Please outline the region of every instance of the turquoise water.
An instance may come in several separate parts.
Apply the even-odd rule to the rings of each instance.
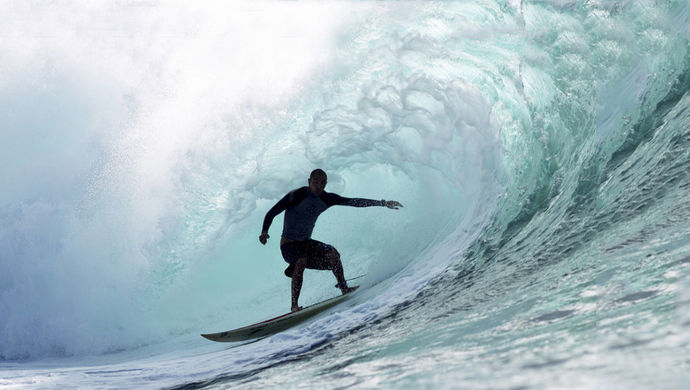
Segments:
[[[690,13],[687,2],[473,2],[189,4],[183,3],[5,3],[0,8],[7,21],[0,28],[0,148],[4,160],[0,198],[0,385],[10,388],[238,388],[295,387],[534,389],[555,388],[678,389],[690,387],[690,201],[690,50]],[[309,172],[317,166],[329,172],[328,190],[345,196],[400,200],[402,210],[335,208],[321,216],[313,236],[339,248],[347,276],[366,274],[352,299],[292,330],[248,344],[212,344],[197,335],[230,329],[272,317],[290,309],[289,284],[278,248],[282,219],[276,218],[267,247],[257,243],[263,215],[287,191],[305,184]],[[332,274],[307,270],[301,303],[308,304],[336,295]]]

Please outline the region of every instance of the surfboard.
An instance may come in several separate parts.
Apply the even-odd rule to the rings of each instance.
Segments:
[[[283,331],[297,325],[302,322],[327,309],[334,306],[348,298],[352,292],[350,292],[306,307],[298,311],[292,312],[254,324],[228,331],[208,334],[201,334],[201,336],[207,339],[218,342],[230,342],[243,341],[266,336]],[[356,290],[360,286],[353,286]]]

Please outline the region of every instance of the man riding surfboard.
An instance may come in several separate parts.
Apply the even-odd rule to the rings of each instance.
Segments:
[[[397,209],[402,206],[398,201],[375,200],[360,198],[347,198],[324,191],[327,181],[327,174],[322,169],[316,169],[310,173],[307,186],[296,189],[288,193],[269,210],[264,219],[262,231],[259,240],[264,246],[269,238],[268,231],[275,216],[285,211],[284,224],[280,245],[282,256],[289,265],[285,271],[285,275],[292,278],[292,312],[299,310],[298,299],[301,291],[304,269],[331,270],[337,279],[338,285],[343,295],[355,289],[347,286],[339,253],[333,246],[311,239],[311,235],[317,219],[320,214],[331,206],[338,205],[357,207],[383,206],[392,209]]]

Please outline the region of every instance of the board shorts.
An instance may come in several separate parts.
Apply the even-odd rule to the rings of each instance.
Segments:
[[[285,261],[291,265],[287,269],[294,269],[294,264],[299,258],[307,258],[306,268],[318,270],[331,270],[330,262],[328,260],[327,253],[332,250],[336,251],[333,246],[311,239],[303,241],[295,241],[286,243],[280,247],[282,255]],[[291,271],[286,270],[286,276],[291,277]]]

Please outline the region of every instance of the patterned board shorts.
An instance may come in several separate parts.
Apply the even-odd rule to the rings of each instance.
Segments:
[[[331,267],[327,257],[328,252],[335,249],[333,246],[311,239],[303,241],[295,241],[286,243],[280,247],[284,260],[292,266],[298,259],[306,257],[307,261],[306,268],[318,270],[330,270]]]

